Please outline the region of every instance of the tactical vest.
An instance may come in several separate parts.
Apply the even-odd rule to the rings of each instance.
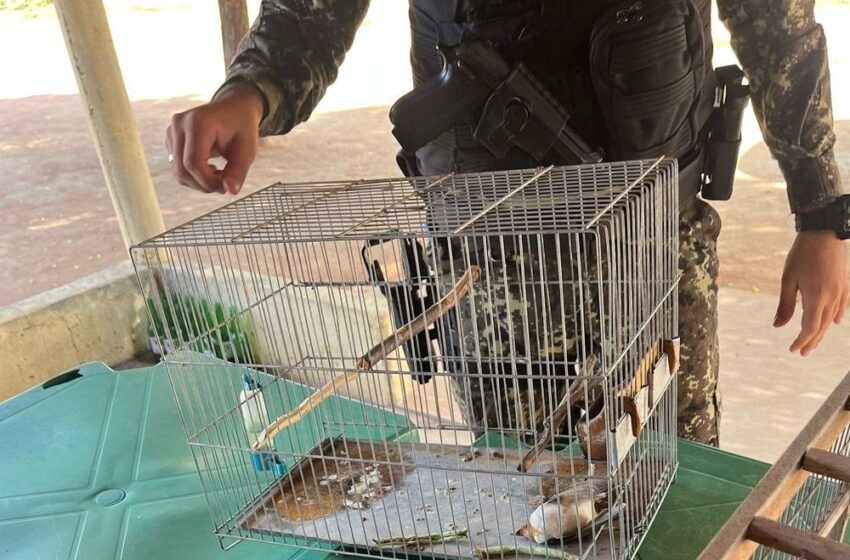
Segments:
[[[467,40],[490,40],[508,62],[522,61],[571,113],[569,124],[593,147],[603,147],[608,161],[664,156],[679,157],[681,169],[690,165],[713,106],[711,0],[410,0],[409,12],[411,29],[411,62],[415,86],[440,73],[443,63],[436,48],[438,44],[452,45]],[[504,157],[496,158],[472,137],[473,114],[468,122],[459,122],[416,152],[418,171],[426,175],[525,168],[559,161],[535,161],[516,147]]]

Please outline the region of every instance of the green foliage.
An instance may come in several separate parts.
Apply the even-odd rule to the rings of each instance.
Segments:
[[[0,0],[0,10],[21,11],[32,11],[47,7],[52,5],[52,0]]]
[[[221,359],[243,364],[255,363],[256,351],[256,341],[249,316],[241,315],[235,307],[226,308],[220,303],[213,303],[187,295],[181,299],[175,292],[167,293],[160,288],[158,303],[148,298],[147,303],[153,322],[151,326],[159,336],[164,338],[169,335],[177,340],[163,340],[167,350],[181,348],[212,355]]]

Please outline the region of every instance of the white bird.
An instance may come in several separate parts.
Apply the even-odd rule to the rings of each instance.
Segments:
[[[593,523],[606,508],[605,502],[607,486],[603,481],[584,480],[573,485],[559,494],[554,496],[535,509],[530,515],[527,523],[517,531],[517,535],[527,537],[540,545],[554,539],[570,538],[591,527]]]

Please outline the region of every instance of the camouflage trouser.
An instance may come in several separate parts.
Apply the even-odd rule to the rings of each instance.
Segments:
[[[566,236],[535,236],[506,247],[504,240],[479,240],[477,247],[438,248],[441,277],[450,280],[470,261],[485,270],[486,283],[457,306],[459,333],[454,348],[445,349],[451,370],[466,372],[454,385],[466,421],[477,433],[489,429],[536,431],[566,391],[567,363],[575,362],[577,356],[600,354],[598,304],[591,288],[599,277],[594,252],[579,248]],[[680,238],[679,333],[681,340],[681,366],[678,382],[678,435],[710,445],[718,445],[719,400],[717,393],[718,344],[717,339],[717,239],[720,227],[719,215],[706,203],[698,199],[680,215]],[[558,266],[539,257],[560,254]],[[458,360],[453,366],[452,355]]]
[[[719,214],[707,203],[699,199],[681,214],[680,227],[680,238],[679,331],[681,342],[681,364],[678,379],[678,432],[681,437],[715,446],[719,445],[720,396],[717,390],[719,355],[717,312],[717,280],[719,269],[717,241],[721,225]]]

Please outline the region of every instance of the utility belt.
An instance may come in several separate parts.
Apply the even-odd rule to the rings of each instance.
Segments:
[[[679,158],[681,201],[683,207],[699,194],[712,201],[730,198],[740,139],[741,120],[749,94],[740,69],[734,66],[712,70],[705,57],[706,47],[700,13],[690,0],[658,0],[651,2],[628,2],[616,6],[599,17],[588,40],[588,73],[594,99],[593,128],[604,131],[598,145],[590,145],[572,126],[570,111],[521,60],[506,60],[503,49],[489,39],[465,37],[456,45],[439,47],[444,61],[442,72],[399,99],[389,112],[394,134],[403,148],[398,159],[404,173],[411,175],[434,170],[443,172],[496,170],[479,168],[508,165],[524,159],[531,165],[585,163],[651,158],[664,155]],[[458,127],[465,127],[475,146],[463,146],[456,142]],[[454,135],[443,157],[434,157],[448,130]],[[472,164],[475,150],[489,156],[484,163]],[[469,150],[466,161],[458,161],[457,151]]]

